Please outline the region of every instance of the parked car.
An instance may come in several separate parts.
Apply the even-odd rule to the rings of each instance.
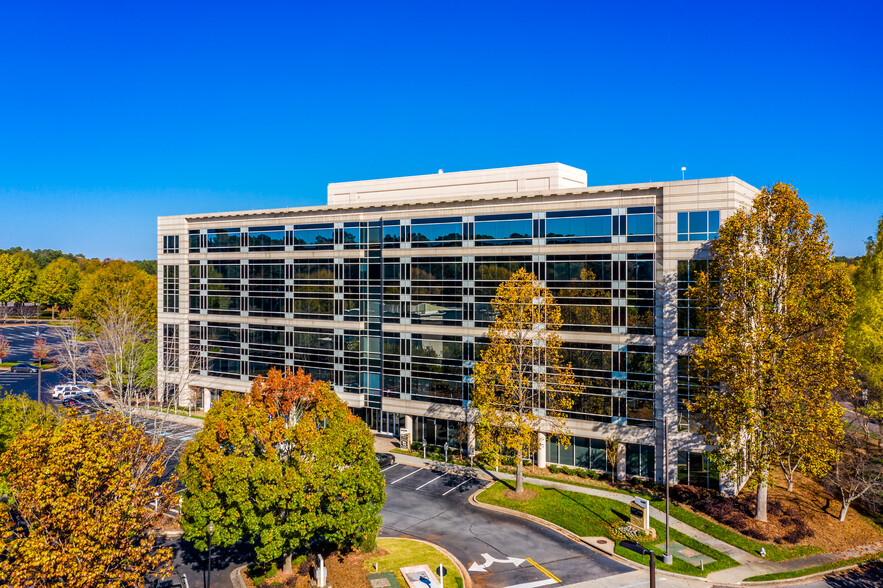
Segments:
[[[26,363],[20,363],[10,367],[10,372],[17,373],[37,373],[39,370],[39,368],[33,365]]]
[[[98,411],[100,406],[88,400],[78,399],[74,399],[69,405],[66,405],[66,407],[80,414],[90,414]]]
[[[81,370],[76,371],[76,379],[77,383],[94,384],[96,381],[96,374],[91,370]],[[73,381],[73,375],[70,369],[60,372],[68,381]]]
[[[69,384],[61,384],[54,387],[52,394],[54,398],[59,399],[69,398],[81,394],[94,394],[91,388]]]
[[[57,398],[63,401],[69,399],[75,398],[82,394],[81,390],[75,388],[71,388],[65,390],[58,394]]]
[[[394,454],[390,453],[377,453],[376,455],[377,463],[381,469],[393,465],[395,462],[395,458]]]

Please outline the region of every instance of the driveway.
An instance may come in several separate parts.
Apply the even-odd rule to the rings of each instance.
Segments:
[[[543,586],[562,586],[632,572],[631,568],[613,561],[538,524],[504,514],[478,508],[467,502],[470,495],[491,482],[457,474],[400,464],[385,468],[387,500],[382,512],[383,518],[382,535],[412,537],[436,543],[450,552],[466,566],[476,587],[501,588],[537,588]]]

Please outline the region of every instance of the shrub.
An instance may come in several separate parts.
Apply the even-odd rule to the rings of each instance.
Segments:
[[[577,469],[577,474],[581,479],[585,479],[589,477],[589,473],[588,471],[583,469],[579,469],[578,471]]]
[[[558,473],[560,469],[558,465],[554,464],[548,464],[547,468],[549,472],[554,474]]]
[[[591,470],[586,470],[586,474],[589,479],[596,480],[599,478],[599,473],[595,471]]]
[[[643,482],[643,479],[639,477],[636,476],[631,478],[630,483],[631,485],[636,486],[641,486]]]
[[[374,533],[370,533],[361,539],[361,540],[357,545],[358,550],[364,553],[371,553],[377,549],[377,536],[376,532]]]

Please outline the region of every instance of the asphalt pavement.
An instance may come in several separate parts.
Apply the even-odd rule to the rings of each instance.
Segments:
[[[633,569],[607,558],[541,525],[500,513],[479,508],[469,504],[468,496],[491,482],[459,474],[399,464],[385,468],[387,501],[382,511],[383,518],[382,535],[412,537],[438,544],[450,552],[466,566],[476,587],[498,588],[560,586],[627,573]]]
[[[31,363],[33,359],[31,351],[34,342],[38,335],[46,338],[49,345],[57,343],[59,339],[56,328],[41,324],[32,324],[0,327],[0,334],[10,342],[10,353],[3,362]],[[31,374],[13,373],[7,370],[0,370],[0,390],[14,394],[27,394],[32,400],[37,400],[37,390],[38,374]],[[56,371],[43,371],[42,376],[42,398],[45,403],[51,400],[51,390],[57,384],[65,380],[61,374]]]

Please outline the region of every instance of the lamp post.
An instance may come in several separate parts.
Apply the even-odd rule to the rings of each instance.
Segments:
[[[206,588],[211,588],[211,557],[212,537],[214,533],[215,529],[214,523],[210,521],[207,526],[206,529],[208,537],[208,556],[207,577]]]
[[[670,533],[669,524],[669,488],[670,484],[669,467],[668,419],[667,414],[664,419],[664,467],[665,489],[665,513],[666,535],[665,552],[663,555],[663,563],[667,565],[672,565],[673,561],[673,557],[670,551],[669,546]]]

